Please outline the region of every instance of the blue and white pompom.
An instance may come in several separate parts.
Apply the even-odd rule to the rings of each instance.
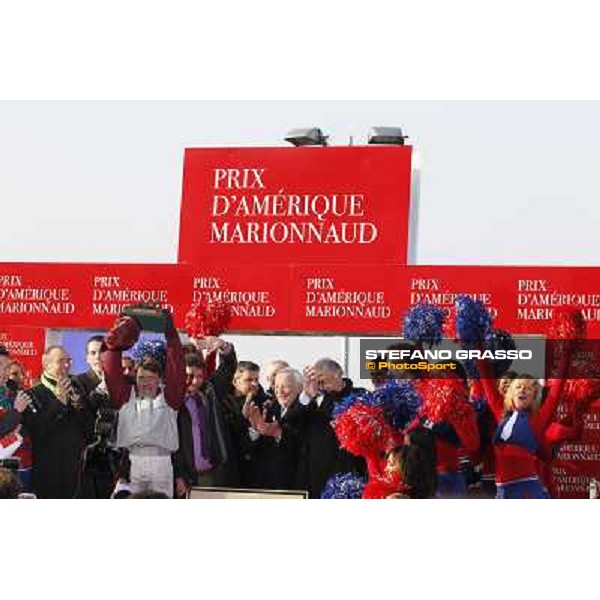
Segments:
[[[481,301],[473,299],[466,295],[458,295],[455,301],[456,313],[456,331],[457,337],[462,345],[467,348],[473,348],[479,343],[484,341],[485,337],[490,333],[492,324],[492,318],[489,312]]]
[[[149,357],[157,361],[164,371],[166,364],[166,346],[163,340],[157,339],[152,340],[147,340],[139,341],[131,348],[130,353],[134,360],[139,363],[145,358]]]
[[[402,430],[417,417],[419,411],[423,400],[410,381],[392,379],[385,386],[372,393],[373,401],[378,405],[383,407],[385,417],[391,426],[398,430]]]
[[[351,472],[350,473],[336,474],[328,480],[321,495],[321,499],[361,499],[367,481],[357,473]]]
[[[403,330],[403,337],[408,340],[419,342],[427,344],[431,347],[440,343],[442,339],[442,335],[444,319],[444,310],[432,304],[424,303],[419,303],[410,309],[404,319]]]

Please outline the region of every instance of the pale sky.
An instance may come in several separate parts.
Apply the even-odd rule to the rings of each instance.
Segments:
[[[3,261],[176,262],[183,153],[185,147],[285,145],[282,137],[293,127],[320,126],[334,144],[363,143],[372,125],[400,125],[420,153],[422,169],[417,258],[423,264],[493,264],[600,265],[600,244],[596,243],[600,217],[600,185],[597,162],[600,152],[600,102],[342,102],[230,102],[0,102],[0,188],[5,225],[1,243]]]

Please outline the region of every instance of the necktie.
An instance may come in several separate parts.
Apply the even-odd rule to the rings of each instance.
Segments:
[[[505,424],[501,432],[500,438],[504,441],[508,440],[512,434],[514,427],[518,417],[518,412],[515,410]]]

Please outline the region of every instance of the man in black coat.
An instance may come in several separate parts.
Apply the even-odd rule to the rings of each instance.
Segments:
[[[349,394],[364,391],[360,388],[354,388],[351,380],[343,377],[343,371],[340,365],[332,359],[324,358],[304,370],[304,385],[300,401],[306,405],[306,421],[298,474],[298,489],[308,489],[310,498],[319,498],[328,479],[338,473],[355,472],[366,475],[366,465],[364,459],[352,455],[341,448],[331,423],[333,410],[336,404]]]
[[[103,336],[96,335],[89,338],[86,343],[86,361],[89,367],[87,371],[76,376],[79,383],[88,396],[104,379],[100,356],[101,347],[104,339]]]
[[[229,393],[222,399],[223,414],[231,435],[238,461],[239,471],[239,480],[238,487],[247,488],[258,488],[256,469],[256,457],[257,443],[260,436],[252,427],[248,419],[250,408],[254,406],[263,411],[269,400],[259,382],[260,368],[257,364],[250,361],[239,361],[237,366]]]
[[[105,422],[112,420],[112,430],[109,442],[114,443],[116,436],[116,428],[117,414],[112,407],[104,380],[104,375],[100,357],[102,344],[104,339],[102,335],[94,335],[86,341],[86,361],[89,367],[87,371],[75,376],[76,381],[83,391],[88,409],[93,416],[90,425],[90,430],[85,432],[89,444],[97,438],[93,426],[98,416]]]
[[[251,426],[260,434],[255,454],[257,483],[260,488],[280,490],[295,490],[300,452],[304,436],[305,408],[297,401],[303,387],[303,375],[292,368],[285,368],[277,373],[273,381],[273,390],[275,402],[261,412],[257,406],[253,406],[250,413]]]
[[[185,356],[187,381],[187,393],[185,401],[178,414],[179,448],[174,457],[174,465],[177,496],[184,496],[191,486],[224,487],[235,487],[239,485],[239,475],[236,450],[224,417],[222,405],[228,394],[237,365],[236,355],[233,345],[217,338],[212,345],[212,350],[219,353],[219,367],[209,378],[205,378],[205,361],[200,351],[189,353]]]
[[[86,444],[86,433],[93,428],[93,416],[90,412],[85,399],[85,393],[79,386],[76,379],[69,377],[71,359],[61,346],[50,346],[43,354],[43,373],[38,384],[29,390],[35,411],[25,411],[25,423],[31,435],[33,447],[33,488],[39,498],[73,498],[77,488],[80,463]]]

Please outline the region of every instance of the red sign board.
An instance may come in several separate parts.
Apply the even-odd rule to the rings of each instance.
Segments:
[[[4,346],[9,352],[11,357],[23,365],[28,381],[31,382],[39,376],[42,362],[41,358],[45,347],[45,329],[41,328],[27,327],[17,327],[6,326],[0,328],[0,345]]]
[[[287,267],[274,265],[267,268],[251,266],[221,267],[193,267],[186,270],[185,278],[182,282],[181,313],[185,313],[193,303],[203,300],[211,301],[220,300],[230,303],[232,316],[229,329],[238,332],[286,332],[290,330],[290,293],[292,281],[292,271]],[[180,326],[183,321],[176,321]]]
[[[3,264],[0,268],[0,325],[101,329],[108,327],[126,305],[145,302],[172,308],[177,325],[182,328],[185,314],[193,302],[202,298],[223,298],[233,305],[232,332],[295,332],[308,333],[400,335],[400,321],[411,307],[419,302],[429,302],[449,309],[458,294],[466,293],[483,302],[493,314],[496,326],[517,334],[545,334],[555,308],[568,305],[581,306],[588,325],[588,338],[600,340],[600,278],[595,268],[537,267],[405,266],[362,264],[268,265],[252,261],[234,265],[212,264],[191,267],[183,265]]]
[[[184,280],[185,267],[173,265],[133,265],[4,263],[0,267],[0,324],[20,325],[59,328],[105,328],[111,325],[126,305],[142,303],[157,304],[174,309],[175,318],[182,320],[180,313],[184,306],[184,290],[181,284]]]
[[[291,290],[291,300],[292,306],[290,327],[292,331],[304,332],[373,333],[400,335],[400,318],[404,304],[400,300],[405,297],[407,274],[405,269],[392,266],[356,265],[324,265],[313,266],[307,265],[293,268],[293,286]]]
[[[452,306],[456,294],[468,293],[489,307],[495,321],[495,325],[516,334],[542,334],[547,331],[556,309],[567,306],[580,306],[588,325],[588,338],[600,339],[600,269],[591,267],[445,266],[413,266],[405,268],[409,274],[410,293],[406,307],[421,301],[430,302],[447,307]]]
[[[406,264],[411,174],[411,148],[407,146],[359,147],[187,149],[185,155],[179,243],[179,262],[200,266],[219,264],[268,264],[343,263]]]
[[[593,403],[591,409],[584,415],[584,426],[581,438],[575,442],[563,445],[560,449],[552,465],[552,473],[553,485],[557,498],[587,498],[589,494],[589,486],[592,480],[600,480],[600,400]]]

